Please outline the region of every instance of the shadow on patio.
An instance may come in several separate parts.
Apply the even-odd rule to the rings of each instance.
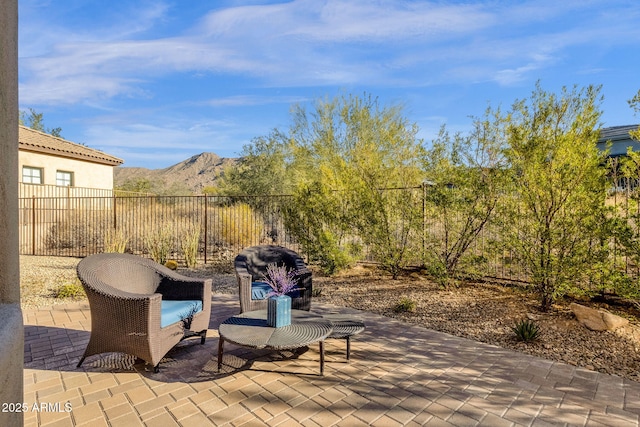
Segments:
[[[311,310],[318,313],[356,314],[365,320],[367,330],[353,339],[351,362],[345,361],[345,340],[327,340],[325,376],[318,375],[319,350],[316,345],[297,353],[256,351],[227,344],[221,373],[217,369],[217,328],[221,321],[239,311],[237,296],[215,294],[213,298],[210,328],[205,345],[200,345],[198,340],[185,340],[167,354],[157,374],[130,356],[114,353],[90,356],[81,368],[75,368],[89,338],[90,319],[88,303],[74,303],[39,309],[25,309],[25,402],[29,409],[25,414],[25,425],[56,426],[71,425],[150,426],[261,425],[296,424],[330,426],[385,425],[593,425],[638,425],[640,410],[640,383],[518,353],[433,331],[373,314],[315,303]],[[63,410],[69,401],[71,411]]]

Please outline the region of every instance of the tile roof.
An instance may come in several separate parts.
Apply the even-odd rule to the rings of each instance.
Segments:
[[[631,139],[629,132],[632,131],[637,130],[639,126],[638,124],[634,125],[630,125],[616,126],[604,128],[600,129],[600,137],[598,142],[614,141],[619,140],[627,140]]]
[[[41,132],[32,129],[24,126],[19,126],[19,150],[29,151],[88,161],[101,164],[116,166],[122,164],[123,160],[100,151]]]

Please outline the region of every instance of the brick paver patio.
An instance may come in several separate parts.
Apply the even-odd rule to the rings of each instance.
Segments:
[[[352,340],[352,361],[345,362],[345,340],[327,340],[325,376],[318,375],[318,346],[296,355],[255,351],[227,344],[221,373],[217,369],[217,327],[223,319],[240,311],[236,295],[214,295],[210,328],[206,344],[201,346],[197,340],[183,342],[169,353],[156,374],[130,357],[114,353],[88,357],[81,369],[75,368],[89,338],[90,320],[88,303],[76,303],[25,311],[25,426],[205,426],[210,425],[247,426],[275,425],[336,426],[394,426],[398,425],[471,426],[477,425],[500,426],[530,425],[638,426],[640,411],[640,383],[518,353],[433,331],[365,312],[314,303],[312,312],[352,313],[364,319],[367,329]]]

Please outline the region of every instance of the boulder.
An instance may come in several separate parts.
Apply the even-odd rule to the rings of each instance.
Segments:
[[[571,303],[570,308],[576,317],[578,321],[591,330],[596,331],[612,331],[620,327],[625,326],[630,322],[628,320],[602,309],[595,309],[574,303]]]

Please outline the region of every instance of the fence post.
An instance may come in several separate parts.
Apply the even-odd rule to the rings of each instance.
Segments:
[[[31,229],[32,239],[32,255],[36,255],[36,236],[36,198],[34,194],[32,197],[32,216],[31,220],[32,225]]]
[[[114,194],[112,198],[113,212],[113,225],[114,233],[117,229],[117,210],[116,206],[117,198],[115,194]]]
[[[208,195],[204,193],[204,223],[203,221],[204,229],[204,260],[205,266],[207,263],[207,257],[208,235],[208,208],[207,210],[208,202]]]
[[[422,249],[421,258],[422,266],[426,268],[426,244],[427,222],[427,212],[426,199],[427,183],[423,181],[422,184],[422,217],[423,215],[422,222]]]

